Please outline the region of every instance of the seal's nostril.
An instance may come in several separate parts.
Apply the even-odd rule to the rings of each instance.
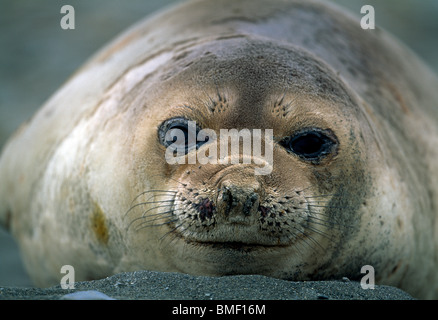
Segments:
[[[222,193],[221,195],[221,199],[219,198],[218,197],[218,201],[222,201],[225,205],[224,210],[225,215],[228,216],[228,215],[234,206],[235,207],[237,204],[234,199],[232,193],[228,187],[225,187],[221,189]]]
[[[243,206],[243,212],[245,216],[249,216],[250,215],[252,210],[255,206],[255,204],[259,202],[259,197],[257,193],[253,192],[250,196],[248,196]]]
[[[211,219],[213,216],[215,210],[215,206],[214,205],[210,200],[206,198],[202,202],[195,206],[199,211],[199,216],[201,220],[201,221],[205,221],[207,219]]]

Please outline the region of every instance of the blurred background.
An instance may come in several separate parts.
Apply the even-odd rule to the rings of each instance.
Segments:
[[[181,0],[67,0],[1,0],[0,18],[0,148],[15,129],[38,109],[85,60],[106,43],[132,24],[145,16]],[[347,8],[360,17],[360,7],[367,4],[374,6],[376,17],[376,24],[392,33],[419,55],[438,74],[438,0],[330,0]],[[0,227],[0,286],[28,286],[32,285],[23,268],[15,241]],[[61,15],[60,10],[64,4],[72,5],[75,10],[76,29],[72,30],[63,30],[60,26]]]

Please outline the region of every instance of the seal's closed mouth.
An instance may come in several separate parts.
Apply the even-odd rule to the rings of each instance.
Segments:
[[[231,240],[227,241],[220,237],[216,239],[205,240],[200,237],[186,237],[182,234],[176,231],[176,236],[178,237],[186,243],[193,246],[200,247],[215,249],[226,249],[239,251],[243,250],[247,251],[248,250],[262,249],[287,247],[290,245],[289,241],[282,241],[279,239],[267,239],[265,238],[257,240],[250,241]]]
[[[221,249],[240,250],[253,249],[289,247],[299,240],[305,235],[299,235],[291,233],[277,234],[274,236],[270,233],[263,231],[258,223],[248,224],[225,221],[221,221],[213,224],[207,228],[199,228],[195,230],[189,226],[188,228],[183,228],[175,222],[169,223],[168,227],[173,235],[172,239],[177,238],[189,245],[197,247],[201,247],[215,249]]]
[[[222,250],[228,250],[246,252],[256,250],[265,250],[267,249],[284,247],[286,246],[281,244],[279,245],[259,244],[255,243],[235,242],[207,242],[189,241],[188,243],[195,246],[209,248],[215,250],[215,249]]]

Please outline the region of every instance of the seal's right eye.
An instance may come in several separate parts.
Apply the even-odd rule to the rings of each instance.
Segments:
[[[175,148],[175,151],[179,150],[186,154],[191,150],[199,147],[203,143],[207,141],[197,142],[197,135],[200,129],[194,121],[190,121],[185,118],[173,118],[163,122],[160,126],[158,130],[158,136],[160,143],[166,147],[170,147]]]

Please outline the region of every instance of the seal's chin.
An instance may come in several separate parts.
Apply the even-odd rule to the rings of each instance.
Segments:
[[[207,241],[184,238],[181,234],[178,234],[179,241],[175,242],[175,238],[173,238],[173,249],[172,262],[176,271],[191,274],[213,276],[240,275],[245,274],[256,274],[280,278],[284,276],[291,267],[287,258],[291,256],[297,258],[299,257],[294,254],[294,246],[274,243],[274,241],[267,242],[267,241],[252,242],[244,241],[225,241],[217,239]]]

